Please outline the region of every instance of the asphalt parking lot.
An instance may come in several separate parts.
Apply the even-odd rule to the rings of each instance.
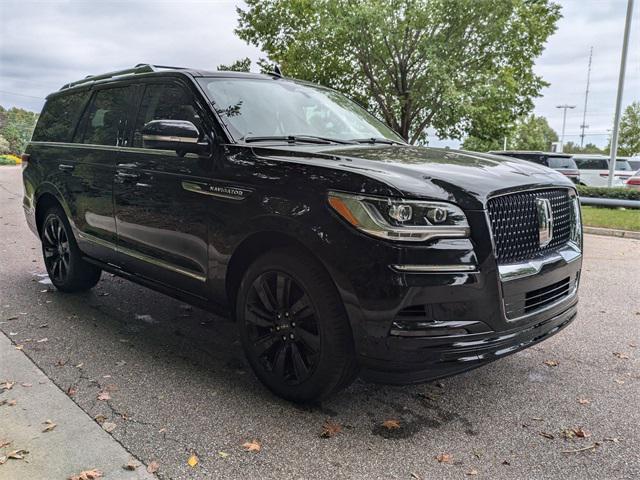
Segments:
[[[94,291],[72,296],[55,292],[47,282],[38,242],[25,224],[21,207],[20,168],[0,166],[0,330],[15,344],[92,418],[116,425],[110,434],[143,463],[158,462],[160,478],[318,479],[549,478],[611,479],[640,478],[640,240],[587,236],[578,319],[560,334],[539,345],[479,369],[435,383],[402,387],[380,386],[359,381],[333,399],[315,407],[298,407],[273,396],[257,382],[244,360],[233,323],[106,273]],[[328,439],[319,436],[326,421],[340,426],[341,431]],[[262,445],[259,452],[247,452],[241,445],[255,439]],[[200,460],[194,468],[186,463],[192,453]],[[386,420],[395,420],[399,428],[384,428]],[[97,400],[100,392],[108,392],[110,400]]]

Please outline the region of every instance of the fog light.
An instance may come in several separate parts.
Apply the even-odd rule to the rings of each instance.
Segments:
[[[442,223],[446,221],[447,217],[447,210],[440,208],[433,208],[427,211],[427,218],[431,223],[436,224]]]
[[[389,216],[395,220],[399,222],[403,222],[411,220],[413,212],[411,206],[406,204],[395,204],[390,206],[389,211]]]

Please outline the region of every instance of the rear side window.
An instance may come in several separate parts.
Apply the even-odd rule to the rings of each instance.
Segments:
[[[184,120],[192,122],[202,132],[202,122],[195,105],[193,97],[186,88],[176,84],[148,84],[145,89],[135,125],[133,147],[143,147],[142,130],[145,124],[153,120]]]
[[[40,116],[33,134],[32,141],[59,142],[70,142],[74,132],[77,121],[85,102],[87,96],[87,92],[78,92],[74,93],[57,95],[48,99]]]
[[[608,162],[604,159],[574,159],[579,169],[590,170],[604,170],[608,169]]]
[[[96,91],[90,106],[83,116],[84,132],[82,143],[87,144],[118,146],[126,146],[126,135],[129,100],[129,87],[121,87]]]
[[[548,157],[548,166],[552,168],[575,169],[577,169],[576,163],[572,158],[556,157]]]

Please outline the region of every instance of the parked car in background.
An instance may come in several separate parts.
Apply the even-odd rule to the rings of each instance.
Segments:
[[[576,184],[580,184],[580,176],[578,168],[572,158],[570,154],[555,153],[551,152],[531,151],[507,151],[491,151],[490,154],[508,156],[513,158],[517,158],[529,161],[552,168],[566,176]]]
[[[640,156],[633,156],[635,157],[631,157],[627,160],[631,167],[633,171],[635,171],[640,170]]]
[[[609,158],[604,155],[574,155],[573,158],[580,172],[580,184],[588,186],[601,187],[607,187],[609,175]],[[613,186],[619,187],[624,185],[628,179],[632,176],[634,171],[626,158],[618,157],[616,161]]]
[[[636,190],[640,191],[640,169],[638,170],[637,170],[633,176],[628,179],[625,185],[627,188]]]

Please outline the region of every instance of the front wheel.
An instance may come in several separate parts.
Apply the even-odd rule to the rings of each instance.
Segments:
[[[268,253],[259,258],[250,266],[241,283],[237,301],[237,313],[241,339],[247,358],[258,378],[274,393],[288,400],[302,402],[323,399],[349,384],[357,375],[357,366],[350,327],[343,304],[328,274],[316,260],[303,252],[280,250]]]
[[[74,238],[69,224],[62,208],[55,206],[46,212],[41,232],[42,250],[47,272],[52,283],[58,290],[68,293],[89,290],[97,284],[101,275],[101,269],[87,262],[83,258]]]

